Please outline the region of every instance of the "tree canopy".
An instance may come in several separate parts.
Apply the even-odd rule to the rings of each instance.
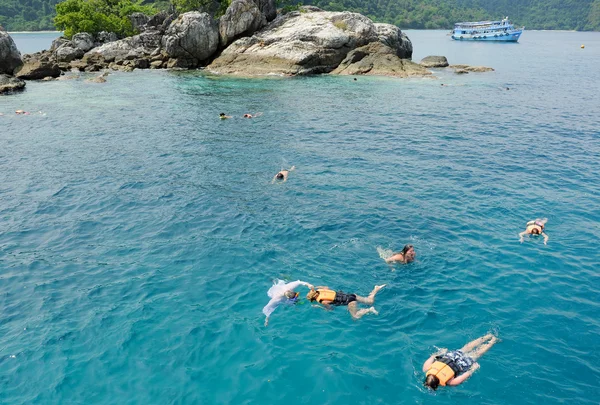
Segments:
[[[339,11],[346,10],[358,12],[368,16],[376,21],[392,23],[402,28],[427,29],[450,29],[455,22],[475,20],[496,19],[508,16],[517,24],[533,29],[591,30],[600,31],[600,0],[368,0],[299,0],[306,4],[314,5],[326,10]],[[169,5],[169,0],[81,0],[66,0],[57,8],[61,13],[57,22],[58,28],[70,26],[74,29],[84,28],[94,30],[98,27],[116,27],[121,34],[128,33],[127,23],[124,19],[124,13],[133,10],[138,11],[145,10],[150,5],[157,9],[166,9]],[[55,7],[61,0],[0,0],[0,24],[9,30],[37,30],[54,29],[53,19],[56,15]],[[224,12],[231,0],[170,0],[180,13],[192,10],[207,11],[218,16]],[[283,2],[294,3],[298,0],[283,0]]]
[[[87,32],[93,34],[103,31],[114,32],[120,36],[126,36],[134,34],[133,29],[128,16],[135,12],[140,12],[148,14],[152,14],[156,12],[153,6],[142,6],[140,2],[133,2],[130,0],[65,0],[56,6],[57,14],[55,18],[55,24],[58,29],[64,31],[66,37],[70,38],[73,35],[80,32]]]

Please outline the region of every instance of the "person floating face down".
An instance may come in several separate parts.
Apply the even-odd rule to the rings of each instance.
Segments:
[[[449,351],[446,349],[442,349],[430,356],[428,360],[423,364],[423,371],[427,374],[423,385],[435,391],[439,385],[446,386],[455,386],[460,384],[467,379],[480,367],[477,360],[495,344],[498,340],[493,334],[488,334],[471,342],[464,346],[459,350]]]
[[[232,116],[229,116],[224,113],[220,113],[219,116],[220,119],[222,120],[232,118]]]
[[[374,304],[375,296],[385,285],[375,286],[367,298],[354,294],[348,294],[341,291],[334,291],[325,286],[321,286],[311,289],[307,295],[307,298],[312,302],[316,302],[322,305],[326,309],[332,309],[331,306],[347,306],[350,314],[354,319],[359,319],[363,316],[369,313],[377,315],[379,314],[372,305]],[[358,309],[358,303],[362,303],[372,307],[365,309]]]
[[[544,243],[546,246],[549,236],[544,232],[545,228],[545,224],[547,223],[547,218],[539,219],[539,218],[535,220],[529,221],[526,225],[526,230],[520,233],[519,232],[520,242],[523,242],[525,235],[540,235],[544,237]]]
[[[308,283],[299,280],[292,282],[286,284],[283,280],[277,280],[273,286],[268,290],[267,294],[271,299],[267,305],[263,309],[263,313],[266,317],[264,325],[267,326],[269,321],[270,316],[278,306],[286,302],[292,304],[296,302],[300,294],[294,290],[302,285],[312,289],[314,286]]]
[[[402,251],[393,255],[385,260],[388,263],[394,262],[398,262],[406,264],[411,262],[415,260],[416,254],[413,245],[408,244],[404,246]]]
[[[282,170],[275,175],[272,181],[272,183],[273,183],[278,180],[282,180],[283,182],[287,181],[288,176],[291,171],[295,170],[295,166],[293,166],[288,170]]]

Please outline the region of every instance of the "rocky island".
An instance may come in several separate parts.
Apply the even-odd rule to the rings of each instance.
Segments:
[[[101,32],[95,35],[80,32],[69,39],[62,37],[54,41],[50,49],[21,57],[13,41],[6,32],[0,32],[0,93],[24,88],[24,80],[50,80],[68,71],[96,72],[107,69],[129,71],[136,69],[159,69],[172,68],[187,69],[204,68],[211,73],[246,76],[269,75],[306,75],[326,73],[344,75],[376,75],[400,77],[424,77],[432,74],[429,68],[448,66],[447,62],[432,63],[430,56],[420,64],[411,61],[413,49],[410,39],[396,25],[377,23],[360,14],[349,12],[328,12],[312,6],[304,6],[293,12],[277,15],[274,0],[233,0],[222,17],[214,19],[209,13],[194,11],[181,14],[161,12],[151,17],[137,12],[129,17],[138,35],[118,39],[115,33]],[[469,67],[460,66],[462,71],[469,71]]]

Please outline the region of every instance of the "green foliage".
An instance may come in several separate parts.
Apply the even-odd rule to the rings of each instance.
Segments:
[[[174,5],[179,13],[184,13],[190,11],[198,11],[207,12],[217,17],[218,17],[224,14],[227,8],[231,4],[231,0],[171,0],[173,5]]]
[[[600,30],[600,0],[371,0],[367,2],[360,0],[304,0],[305,4],[314,5],[325,10],[336,11],[348,10],[366,15],[376,21],[394,24],[404,29],[451,29],[454,23],[463,21],[494,20],[509,16],[513,22],[531,29],[596,30]]]
[[[0,25],[10,31],[25,31],[54,30],[53,20],[54,14],[54,7],[61,0],[0,0]]]
[[[130,0],[66,0],[56,6],[56,10],[57,14],[54,20],[56,26],[59,30],[64,31],[65,36],[69,38],[73,35],[79,32],[87,32],[93,34],[103,31],[114,32],[121,37],[135,34],[128,16],[135,12],[141,12],[147,14],[152,14],[157,11],[151,6],[144,6],[139,2],[133,2]]]
[[[516,23],[530,29],[600,30],[600,0],[367,0],[302,0],[304,4],[317,6],[326,10],[337,11],[347,10],[361,13],[377,21],[395,24],[402,28],[425,29],[450,29],[455,22],[490,19],[499,19],[507,15]],[[67,11],[58,21],[59,28],[64,25],[73,27],[71,31],[76,31],[80,26],[90,30],[97,30],[100,26],[115,27],[122,36],[132,31],[128,21],[124,19],[126,12],[141,11],[140,7],[147,3],[158,9],[166,9],[170,6],[169,0],[146,0],[142,3],[128,0],[65,0],[70,5],[62,7]],[[55,5],[61,0],[0,0],[0,25],[9,30],[49,30],[54,28]],[[231,0],[171,0],[180,13],[194,10],[205,11],[219,17],[224,13]],[[277,5],[285,12],[298,10],[297,0],[276,0]]]
[[[585,27],[586,30],[600,31],[600,0],[596,0],[592,3],[588,17],[587,25]]]

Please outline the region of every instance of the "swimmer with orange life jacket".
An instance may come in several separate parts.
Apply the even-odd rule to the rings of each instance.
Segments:
[[[312,288],[307,295],[307,298],[312,302],[316,302],[322,305],[326,309],[332,309],[331,306],[347,306],[351,316],[355,319],[359,319],[363,316],[369,313],[377,315],[379,314],[372,305],[374,304],[375,295],[386,285],[375,286],[368,297],[362,297],[355,294],[348,294],[341,291],[335,291],[323,286]],[[370,308],[362,309],[358,309],[358,303],[361,303],[372,306]]]
[[[426,374],[424,385],[429,388],[436,390],[439,385],[446,386],[455,386],[460,384],[470,377],[481,366],[476,361],[498,341],[497,337],[490,333],[467,344],[459,350],[451,351],[443,349],[432,355],[423,365],[423,370]]]
[[[539,218],[535,220],[529,221],[526,225],[526,230],[519,234],[520,242],[523,242],[524,238],[524,235],[540,235],[544,237],[544,243],[546,246],[549,236],[544,232],[545,226],[547,222],[547,218],[539,219]]]

